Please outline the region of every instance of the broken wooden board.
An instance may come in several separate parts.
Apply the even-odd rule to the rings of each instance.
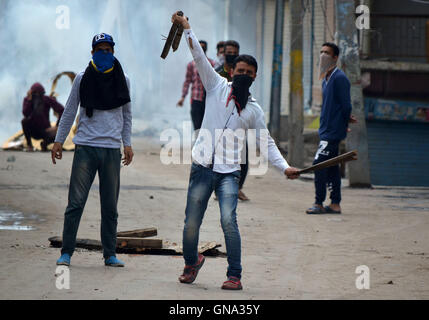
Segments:
[[[301,174],[306,173],[311,171],[315,171],[327,168],[333,166],[334,166],[340,163],[350,161],[357,160],[357,150],[352,151],[333,158],[328,160],[298,171],[298,174]]]
[[[162,248],[136,248],[122,247],[118,246],[116,249],[116,253],[127,254],[140,254],[163,255],[169,255],[178,256],[183,255],[183,251],[182,247],[175,243],[168,241],[163,241]],[[221,245],[215,242],[209,242],[201,244],[198,248],[198,252],[206,256],[217,256],[226,257],[225,253],[218,250]],[[85,249],[90,250],[94,250],[101,251],[102,249],[101,241],[88,239],[77,239],[76,243],[76,247]],[[61,237],[52,237],[48,239],[50,242],[52,247],[58,248],[62,248],[62,241]]]
[[[157,236],[157,229],[155,228],[143,228],[145,229],[140,229],[128,231],[117,232],[117,237],[122,237],[141,238],[145,238],[155,236]]]
[[[117,247],[124,248],[146,248],[161,249],[162,247],[162,240],[160,239],[150,239],[142,238],[122,237],[117,237]]]
[[[158,239],[127,238],[119,237],[117,239],[117,248],[133,248],[131,249],[140,248],[152,248],[157,249],[162,248],[162,240]],[[101,241],[97,240],[87,239],[76,239],[76,247],[82,248],[90,250],[102,250],[102,245]],[[62,237],[52,237],[48,239],[51,243],[52,246],[57,247],[62,247]]]
[[[171,47],[173,46],[173,52],[175,52],[178,48],[183,32],[183,27],[180,25],[173,23],[173,25],[172,25],[161,55],[161,58],[165,59],[167,56],[169,52]],[[179,11],[177,14],[180,16],[183,16],[183,12]]]
[[[178,47],[179,47],[180,43],[184,30],[182,26],[179,26],[178,28],[172,44],[172,46],[173,52],[177,51]]]
[[[2,149],[6,151],[20,151],[27,147],[27,143],[24,134],[22,130],[21,130],[12,136],[2,145]],[[77,131],[77,126],[73,124],[72,128],[63,145],[63,150],[67,151],[71,151],[75,149],[75,146],[72,140],[75,135]],[[34,150],[41,151],[41,142],[44,140],[37,140],[32,137],[32,142]],[[53,144],[49,144],[47,148],[51,151]],[[51,122],[52,127],[56,126],[56,122]]]
[[[217,242],[207,242],[198,246],[198,252],[200,253],[204,253],[217,248],[221,246],[222,245],[215,243]],[[166,240],[165,244],[169,249],[173,250],[179,254],[183,255],[183,248],[177,244],[175,243],[171,243],[167,241]]]
[[[161,249],[142,248],[138,248],[134,250],[126,249],[127,248],[122,249],[118,248],[117,251],[120,250],[122,251],[119,253],[138,254],[164,255],[169,255],[178,256],[183,255],[183,251],[182,246],[178,245],[177,243],[173,243],[169,241],[163,241],[163,248]],[[198,246],[198,252],[206,256],[222,257],[226,257],[225,253],[218,250],[221,245],[215,242],[208,242],[202,244]]]

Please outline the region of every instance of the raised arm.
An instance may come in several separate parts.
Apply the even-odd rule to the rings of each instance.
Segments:
[[[201,47],[198,40],[192,30],[186,17],[178,16],[176,12],[171,19],[173,23],[181,24],[183,26],[185,38],[194,60],[199,74],[204,87],[207,92],[211,91],[223,82],[224,80],[213,68],[211,64],[208,60]]]

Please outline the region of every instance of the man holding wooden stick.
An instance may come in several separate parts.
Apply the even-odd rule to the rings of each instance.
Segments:
[[[338,156],[340,141],[346,138],[349,122],[356,122],[356,120],[351,114],[352,108],[350,94],[350,83],[344,72],[337,68],[337,63],[339,55],[339,47],[333,43],[324,43],[321,50],[319,69],[320,73],[320,79],[322,79],[323,101],[320,119],[319,135],[320,139],[320,143],[314,160],[313,165],[323,162]],[[340,205],[341,199],[341,179],[339,166],[335,165],[328,168],[315,171],[315,178],[316,200],[314,205],[305,212],[308,214],[341,214],[341,209]],[[330,197],[332,203],[328,206],[323,206],[326,196],[326,187],[328,186],[331,192]]]
[[[228,260],[227,280],[222,284],[222,289],[235,290],[242,290],[241,277],[242,270],[241,261],[241,239],[238,227],[236,211],[238,197],[240,174],[240,154],[245,144],[244,137],[238,138],[238,142],[224,145],[222,140],[228,132],[247,131],[253,129],[265,132],[264,137],[257,137],[256,142],[265,145],[267,149],[268,160],[290,179],[299,178],[298,169],[290,167],[267,132],[262,109],[250,95],[249,88],[256,77],[257,69],[257,61],[249,55],[240,55],[234,61],[232,71],[232,83],[223,78],[212,68],[203,51],[186,18],[175,13],[172,18],[172,22],[183,27],[185,38],[196,64],[197,69],[207,93],[206,100],[206,109],[201,129],[192,151],[193,159],[188,190],[187,199],[185,224],[183,232],[183,252],[185,263],[183,274],[178,278],[181,283],[192,283],[196,278],[198,273],[204,262],[204,256],[198,253],[199,230],[212,192],[215,191],[218,197],[221,216],[221,225],[224,233]]]

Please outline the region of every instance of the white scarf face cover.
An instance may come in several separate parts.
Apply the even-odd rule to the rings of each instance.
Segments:
[[[319,71],[319,80],[321,80],[326,76],[327,72],[334,68],[335,67],[337,63],[333,57],[325,53],[322,53],[320,56]]]

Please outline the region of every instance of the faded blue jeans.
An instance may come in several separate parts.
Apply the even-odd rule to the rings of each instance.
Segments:
[[[187,199],[185,224],[183,232],[183,253],[186,265],[195,265],[198,260],[198,251],[199,231],[207,206],[209,200],[213,191],[215,191],[219,201],[221,217],[221,224],[224,234],[226,244],[228,267],[227,276],[233,276],[241,279],[241,239],[237,222],[236,211],[240,177],[240,171],[224,174],[214,172],[210,169],[194,163],[191,168]]]
[[[73,254],[76,244],[76,238],[80,221],[88,196],[91,186],[98,170],[99,180],[99,189],[101,208],[101,238],[103,249],[103,256],[106,258],[116,255],[116,244],[117,222],[118,216],[117,207],[120,185],[120,173],[121,153],[120,149],[114,149],[93,147],[77,145],[75,150],[70,181],[68,200],[68,205],[65,212],[63,235],[63,244],[61,253]]]

